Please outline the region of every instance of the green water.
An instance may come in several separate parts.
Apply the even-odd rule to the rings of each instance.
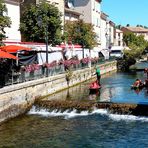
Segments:
[[[33,109],[25,115],[11,120],[5,123],[0,126],[0,147],[28,148],[99,148],[97,147],[106,148],[111,148],[109,147],[118,148],[138,148],[143,148],[148,147],[148,117],[137,117],[129,115],[116,115],[110,114],[105,110],[96,110],[92,115],[87,112],[82,112],[78,114],[74,112],[70,112],[64,113],[57,112],[51,113],[46,110],[37,111]],[[130,86],[134,81],[137,77],[143,80],[145,79],[143,72],[139,72],[135,73],[115,73],[109,74],[101,78],[102,87],[99,94],[89,95],[89,86],[90,82],[86,82],[82,84],[61,92],[57,94],[51,96],[46,99],[54,99],[71,100],[76,99],[81,101],[86,100],[121,102],[140,103],[148,103],[148,94],[146,88],[137,93],[133,90],[130,89]]]

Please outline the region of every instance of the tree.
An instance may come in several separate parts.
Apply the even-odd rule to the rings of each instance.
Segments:
[[[114,28],[121,29],[123,27],[120,25],[118,25]]]
[[[126,33],[124,33],[123,38],[123,40],[127,47],[128,46],[130,45],[128,44],[136,40],[136,35],[132,34],[134,33],[128,32]]]
[[[91,24],[87,23],[85,23],[81,20],[77,21],[73,21],[73,22],[68,21],[65,25],[64,36],[64,40],[66,41],[70,41],[74,44],[80,44],[83,48],[87,48],[91,49],[97,45],[96,35],[94,31],[93,30],[93,26]]]
[[[77,21],[70,22],[72,21],[67,21],[67,23],[65,25],[64,35],[64,39],[66,42],[70,42],[69,41],[73,43],[74,44],[78,44],[82,46],[83,50],[83,59],[84,57],[84,48],[86,48],[91,49],[97,45],[97,41],[96,34],[93,30],[93,26],[91,24],[87,23],[85,23],[81,20]]]
[[[24,10],[24,13],[21,19],[20,30],[25,41],[41,42],[45,42],[45,37],[48,36],[48,42],[53,45],[58,44],[61,42],[61,14],[58,9],[58,8],[51,4],[44,2],[43,2],[36,5],[31,5]]]
[[[130,24],[127,24],[126,27],[130,27]]]
[[[2,42],[2,40],[6,38],[5,33],[4,27],[5,28],[6,27],[10,27],[11,23],[10,19],[7,15],[6,17],[7,11],[7,9],[5,4],[3,0],[0,0],[0,46]]]
[[[123,37],[123,39],[126,44],[130,49],[131,50],[125,50],[124,53],[124,57],[123,59],[118,61],[119,65],[120,65],[122,70],[125,71],[129,70],[129,67],[134,64],[135,64],[137,59],[140,59],[143,53],[146,52],[146,51],[148,47],[148,42],[145,40],[143,35],[141,35],[137,36],[132,33],[125,33]]]

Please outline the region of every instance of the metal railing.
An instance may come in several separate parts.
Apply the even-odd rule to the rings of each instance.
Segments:
[[[18,72],[13,72],[12,70],[12,73],[8,75],[4,76],[4,80],[2,84],[0,84],[1,86],[2,87],[15,84],[19,83],[28,82],[26,81],[36,80],[42,78],[47,77],[46,72],[48,69],[48,77],[56,75],[65,73],[66,70],[64,65],[62,64],[60,65],[58,65],[54,67],[46,68],[42,66],[37,70],[33,71],[28,71],[22,70]],[[90,65],[90,63],[85,63],[87,64],[81,63],[76,65],[71,65],[70,68],[72,71],[80,70],[81,69],[88,68]],[[95,67],[97,65],[102,64],[106,62],[116,60],[113,58],[108,60],[100,59],[96,61],[92,61],[91,63],[91,67]]]

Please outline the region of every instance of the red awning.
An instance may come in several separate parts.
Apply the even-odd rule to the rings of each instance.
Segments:
[[[19,59],[17,57],[11,54],[0,50],[0,58],[5,58],[12,59],[16,59],[14,60]]]
[[[31,48],[23,47],[24,46],[12,45],[6,45],[8,46],[4,46],[0,47],[1,50],[8,52],[16,52],[22,50],[31,50]]]

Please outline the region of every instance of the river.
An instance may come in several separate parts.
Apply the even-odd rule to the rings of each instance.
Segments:
[[[9,121],[5,123],[0,126],[0,147],[28,148],[100,148],[98,147],[105,148],[111,147],[116,148],[143,148],[148,147],[148,117],[141,117],[129,115],[125,115],[109,114],[107,110],[99,109],[95,109],[91,113],[87,111],[83,111],[79,113],[75,110],[62,112],[54,110],[50,112],[44,109],[37,110],[34,105],[33,108],[25,115],[16,118]],[[76,99],[81,101],[86,100],[104,101],[119,102],[147,104],[148,102],[148,93],[146,89],[142,89],[141,91],[137,91],[131,90],[130,86],[134,81],[137,78],[144,80],[146,77],[143,72],[135,72],[131,73],[111,73],[106,75],[101,78],[102,87],[100,91],[97,95],[90,95],[88,88],[90,81],[81,84],[69,89],[53,95],[46,99],[56,99],[71,100]]]

